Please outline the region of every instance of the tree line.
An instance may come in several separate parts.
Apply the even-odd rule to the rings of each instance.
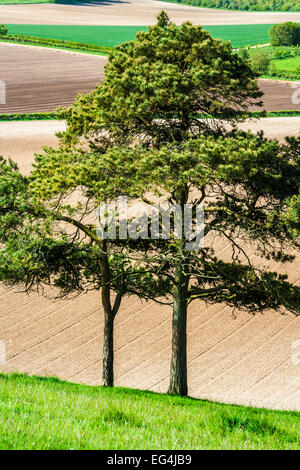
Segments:
[[[90,93],[78,96],[71,108],[58,111],[67,123],[67,130],[59,134],[59,148],[47,147],[37,156],[31,174],[24,176],[12,160],[0,159],[0,280],[10,286],[19,285],[27,292],[34,290],[47,293],[47,286],[54,287],[57,297],[64,298],[93,290],[99,291],[99,308],[104,314],[103,385],[114,386],[114,323],[125,297],[133,296],[171,306],[172,311],[172,346],[169,393],[187,395],[187,332],[188,308],[191,302],[199,301],[199,316],[207,304],[220,303],[252,314],[270,309],[300,314],[300,288],[290,283],[287,277],[268,270],[265,266],[269,259],[284,263],[292,262],[299,247],[300,177],[299,151],[300,139],[288,138],[285,143],[237,130],[237,123],[246,117],[250,107],[263,105],[255,74],[246,61],[234,53],[230,44],[214,39],[203,29],[188,22],[178,27],[162,11],[155,26],[137,34],[136,40],[118,46],[110,55],[105,71],[105,80]],[[107,238],[100,236],[95,215],[99,205],[114,203],[122,195],[131,203],[141,202],[148,207],[183,207],[190,203],[193,223],[197,216],[195,207],[202,206],[205,219],[204,236],[208,243],[191,250],[188,246],[193,240],[184,236],[155,237],[143,236],[140,219],[135,221],[139,235],[134,238],[128,236]],[[216,252],[215,245],[218,239],[230,247],[231,257],[226,259]],[[105,227],[108,223],[105,215],[100,221]],[[163,231],[163,221],[158,219],[158,228]],[[184,235],[183,220],[178,223]]]
[[[189,5],[210,8],[227,9],[233,10],[264,11],[300,11],[300,2],[297,0],[174,0],[178,3],[180,3]]]

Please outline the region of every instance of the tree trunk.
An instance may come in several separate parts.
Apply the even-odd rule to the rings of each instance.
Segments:
[[[187,279],[182,270],[182,266],[177,267],[176,280],[176,284],[174,294],[174,300],[172,326],[172,351],[170,377],[170,384],[168,392],[170,394],[185,396],[188,394],[187,376],[187,334],[186,330],[187,324]]]
[[[103,252],[101,258],[101,281],[102,279],[101,294],[102,304],[104,311],[104,326],[103,349],[103,367],[102,374],[103,380],[102,382],[105,387],[114,387],[114,323],[115,313],[112,308],[110,294],[111,294],[110,285],[110,270],[107,253],[107,245],[104,239],[102,247]]]
[[[111,311],[109,312],[104,312],[104,328],[103,351],[103,370],[102,374],[103,382],[103,386],[108,387],[114,387],[114,317]]]

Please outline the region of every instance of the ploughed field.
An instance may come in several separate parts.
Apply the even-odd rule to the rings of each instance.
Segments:
[[[230,309],[221,304],[208,306],[196,301],[189,307],[188,326],[189,391],[192,396],[227,402],[283,409],[300,409],[300,379],[295,346],[300,334],[299,319],[289,314],[284,316],[271,312],[253,317],[245,313],[232,314]],[[37,294],[27,295],[11,288],[0,285],[0,338],[6,345],[6,365],[0,365],[1,370],[10,371],[18,370],[41,375],[56,375],[61,378],[92,385],[100,383],[101,369],[103,319],[99,291],[64,301],[54,302]],[[7,105],[0,105],[0,113],[52,111],[58,106],[67,106],[72,103],[77,93],[90,91],[104,76],[105,58],[83,54],[34,47],[0,44],[1,77],[7,87]],[[270,24],[289,20],[300,22],[300,13],[254,13],[212,10],[146,0],[132,0],[128,2],[107,2],[90,5],[0,5],[1,23],[80,25],[131,25],[154,24],[157,13],[164,8],[178,24],[188,19],[198,24],[215,25],[240,24]],[[171,337],[171,308],[150,302],[142,303],[135,298],[125,299],[116,320],[116,385],[166,392],[168,384]],[[56,145],[54,133],[64,128],[64,123],[54,121],[0,123],[0,154],[10,156],[18,162],[22,171],[29,172],[34,152],[39,152],[43,145]],[[292,94],[296,91],[287,82],[259,80],[264,93],[265,110],[300,110],[300,104],[293,104]],[[287,134],[299,135],[300,118],[280,118],[242,124],[243,128],[255,130],[263,127],[267,135],[282,138]],[[292,282],[300,283],[299,257],[292,265],[285,267]],[[228,257],[230,253],[226,244],[218,242],[215,247],[220,256]],[[277,270],[278,266],[270,264],[269,269]]]
[[[106,59],[99,56],[69,52],[64,52],[59,50],[42,48],[31,46],[13,45],[0,43],[0,63],[5,64],[1,71],[0,79],[6,83],[6,105],[0,105],[0,113],[22,113],[46,111],[52,111],[60,106],[67,106],[71,104],[78,93],[85,93],[94,88],[100,79],[104,77],[104,67]]]
[[[284,409],[300,409],[300,385],[297,343],[300,334],[299,319],[290,314],[282,315],[272,312],[254,316],[236,312],[235,317],[230,309],[221,304],[207,306],[200,302],[191,303],[188,316],[188,353],[190,394],[195,397],[207,398],[218,401]],[[99,291],[65,301],[54,302],[37,294],[27,295],[2,285],[0,289],[0,339],[6,343],[7,363],[0,366],[2,370],[11,371],[17,370],[42,375],[53,375],[76,382],[99,385],[101,376],[102,336],[103,319]],[[135,298],[125,299],[116,320],[116,385],[166,392],[168,386],[171,334],[171,308],[150,302],[142,303]],[[22,171],[28,172],[35,153],[45,144],[55,145],[54,132],[64,129],[64,123],[55,121],[0,123],[0,154],[14,158],[19,164]],[[283,128],[288,133],[299,134],[300,118],[280,118],[244,124],[246,128],[266,128],[266,134],[283,136]],[[293,264],[284,267],[292,282],[300,283],[299,257]],[[215,246],[216,251],[226,259],[230,254],[227,245],[218,241]],[[274,262],[268,267],[273,270],[279,270]]]
[[[54,111],[58,106],[70,106],[78,93],[86,93],[94,88],[104,76],[104,67],[107,59],[104,57],[32,46],[28,46],[0,43],[0,63],[6,64],[1,70],[0,79],[6,83],[6,104],[0,104],[0,113],[25,113]],[[295,96],[296,89],[292,87],[292,82],[287,82],[275,80],[263,80],[258,81],[264,94],[264,107],[267,111],[280,110],[300,110],[299,95]],[[293,93],[296,99],[293,104]]]

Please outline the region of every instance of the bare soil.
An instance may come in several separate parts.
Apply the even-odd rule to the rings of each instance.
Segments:
[[[99,56],[69,52],[32,46],[15,45],[0,43],[0,63],[6,66],[1,68],[0,79],[6,83],[6,105],[0,105],[0,113],[22,113],[54,111],[58,106],[70,106],[78,93],[86,93],[94,88],[104,76],[104,68],[107,58]]]
[[[164,9],[177,24],[189,20],[197,24],[211,25],[244,24],[268,24],[289,21],[300,22],[300,13],[280,12],[248,12],[213,9],[200,8],[152,0],[106,0],[108,1],[89,4],[65,5],[61,4],[14,5],[0,5],[1,22],[5,24],[61,24],[94,25],[147,25],[154,24],[157,14]]]
[[[60,106],[70,106],[78,93],[86,93],[93,89],[104,77],[104,69],[107,59],[104,57],[32,46],[15,45],[0,43],[0,63],[5,64],[1,70],[0,79],[6,83],[7,96],[5,105],[0,105],[0,113],[20,113],[53,111]],[[300,110],[300,90],[300,86],[292,82],[260,79],[259,83],[264,95],[264,107],[267,111],[282,110]],[[295,99],[293,104],[293,95]]]

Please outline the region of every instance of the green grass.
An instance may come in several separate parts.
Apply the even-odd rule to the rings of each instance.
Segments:
[[[285,111],[270,111],[266,112],[262,111],[250,112],[249,115],[250,118],[268,118],[273,117],[277,118],[282,117],[299,117],[300,115],[300,111],[294,110],[287,110]]]
[[[44,112],[46,113],[29,113],[9,114],[0,114],[0,121],[23,121],[42,120],[53,120],[57,119],[57,115],[54,113],[48,112]]]
[[[0,0],[0,5],[11,4],[30,4],[51,3],[62,3],[66,4],[93,3],[96,1],[98,2],[101,1],[106,1],[104,0],[81,0],[83,1],[77,0]]]
[[[0,449],[175,449],[300,449],[300,412],[286,412],[227,405],[210,402],[121,388],[107,389],[63,382],[55,378],[33,377],[17,374],[0,374]]]
[[[298,66],[299,68],[300,64],[300,56],[296,56],[298,57],[291,57],[284,59],[273,60],[273,62],[277,69],[280,70],[292,71],[295,72]]]
[[[44,38],[49,38],[73,41],[90,44],[112,47],[123,42],[129,41],[134,39],[138,31],[147,30],[147,26],[93,26],[71,25],[35,25],[7,24],[9,34],[18,34],[27,35]],[[211,26],[205,26],[205,29],[209,31],[214,37],[224,40],[231,40],[233,47],[242,47],[250,45],[261,44],[269,42],[268,31],[272,25],[266,24],[264,25],[245,25]]]

